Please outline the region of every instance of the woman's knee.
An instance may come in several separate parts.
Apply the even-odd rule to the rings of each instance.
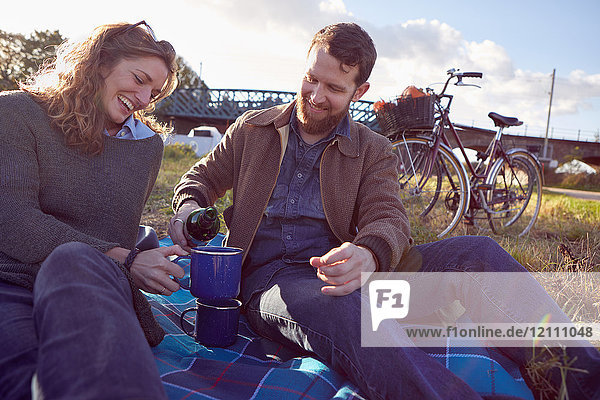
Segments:
[[[37,335],[33,319],[33,295],[28,289],[4,283],[0,283],[0,331],[0,372],[0,399],[10,399],[27,398],[30,393],[30,381],[36,367],[38,350],[38,344]]]
[[[56,281],[65,281],[84,280],[90,276],[101,276],[112,279],[122,276],[116,264],[103,254],[85,243],[77,242],[70,242],[57,246],[41,265],[36,281],[35,286],[37,287],[39,282]]]
[[[88,258],[95,255],[93,254],[98,251],[86,244],[79,242],[67,242],[56,247],[44,261],[41,268],[45,268],[46,266],[61,265],[61,268],[65,268],[66,265],[72,265],[70,264],[78,265],[80,260]]]

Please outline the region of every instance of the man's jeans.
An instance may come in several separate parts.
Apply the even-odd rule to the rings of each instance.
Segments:
[[[361,297],[358,291],[344,297],[333,297],[322,294],[320,290],[324,283],[317,278],[313,268],[308,265],[286,265],[282,262],[274,262],[264,266],[245,280],[242,285],[242,294],[246,307],[247,318],[258,333],[290,346],[312,353],[345,375],[370,399],[398,399],[402,398],[437,399],[476,399],[480,397],[472,388],[419,348],[411,347],[361,347]],[[461,271],[476,272],[526,272],[523,267],[489,237],[459,237],[417,246],[422,258],[421,272]],[[599,393],[600,356],[594,348],[568,348],[569,356],[577,356],[577,360],[572,367],[586,369],[589,373],[569,372],[566,380],[570,398],[592,398]],[[468,308],[485,298],[501,306],[504,315],[519,315],[519,298],[504,299],[500,288],[482,286],[479,293],[462,293],[450,285],[440,288],[440,298],[449,297],[451,292],[456,296],[470,298],[457,298]],[[530,360],[532,350],[528,348],[499,348],[502,353],[522,367]],[[560,311],[555,304],[540,287],[539,300]],[[560,384],[560,374],[555,370],[551,379],[556,386]]]
[[[31,397],[30,385],[32,377],[36,372],[45,398],[165,399],[166,395],[151,351],[133,309],[131,289],[125,276],[115,263],[95,249],[80,243],[69,243],[57,247],[42,265],[35,282],[33,293],[20,287],[0,282],[0,399],[26,399]]]

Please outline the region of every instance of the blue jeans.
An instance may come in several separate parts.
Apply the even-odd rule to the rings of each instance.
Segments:
[[[125,276],[115,263],[98,251],[82,243],[67,243],[56,248],[44,262],[36,279],[33,292],[10,284],[0,283],[0,388],[0,399],[27,399],[31,397],[30,385],[33,374],[37,373],[39,383],[46,398],[166,399],[166,395],[151,351],[133,309],[131,289]]]
[[[248,319],[258,333],[295,348],[310,352],[349,378],[370,399],[412,398],[427,399],[479,399],[480,395],[464,382],[419,348],[409,347],[391,347],[387,348],[361,347],[360,317],[361,313],[361,295],[357,292],[341,297],[325,296],[319,291],[324,284],[317,278],[312,267],[302,264],[292,266],[279,262],[272,262],[259,269],[242,282],[242,293]],[[417,246],[420,271],[428,272],[457,271],[474,272],[526,272],[523,267],[489,237],[459,237]],[[589,374],[579,373],[569,373],[567,382],[570,398],[593,398],[597,393],[600,356],[594,348],[569,348],[569,355],[579,357],[573,367],[589,370]],[[531,359],[531,348],[499,348],[502,353],[522,367]],[[508,301],[502,304],[508,315],[518,315],[518,303],[510,310],[512,304]],[[440,288],[440,297],[448,296],[457,290],[449,286]],[[561,375],[556,371],[551,378],[555,385],[559,385]],[[542,301],[552,303],[549,297],[544,293]],[[469,299],[459,299],[468,306]],[[495,297],[491,287],[489,297]]]

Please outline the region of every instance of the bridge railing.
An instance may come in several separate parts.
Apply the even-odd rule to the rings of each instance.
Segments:
[[[156,109],[156,113],[168,117],[179,117],[205,119],[217,119],[230,121],[235,119],[247,110],[267,108],[272,106],[292,102],[296,96],[296,92],[261,90],[224,89],[211,89],[195,88],[193,89],[178,89],[168,98],[163,101]],[[350,104],[350,114],[355,121],[359,121],[373,129],[378,130],[378,126],[372,106],[373,102],[360,100]]]

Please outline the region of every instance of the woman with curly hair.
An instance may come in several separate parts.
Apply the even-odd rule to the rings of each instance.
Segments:
[[[136,24],[123,23],[99,26],[85,41],[59,45],[55,60],[45,66],[17,91],[0,93],[0,318],[0,398],[20,399],[41,393],[48,398],[166,398],[150,347],[162,341],[164,333],[153,317],[149,305],[139,289],[156,294],[169,295],[180,287],[169,276],[183,277],[183,270],[165,257],[187,254],[178,246],[141,251],[135,248],[141,214],[159,171],[163,148],[162,136],[169,130],[149,116],[156,102],[170,95],[177,83],[174,48],[167,41],[157,41],[150,27],[143,21]]]

